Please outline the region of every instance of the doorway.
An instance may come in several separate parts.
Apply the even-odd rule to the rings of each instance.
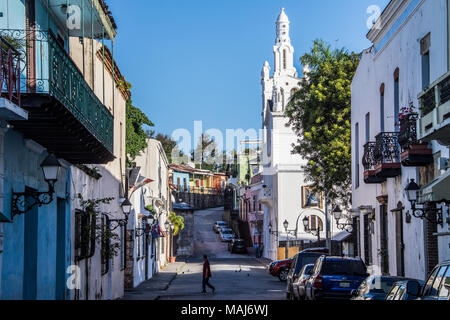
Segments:
[[[400,201],[395,211],[396,227],[396,250],[397,254],[396,256],[397,262],[397,275],[403,277],[405,276],[405,272],[404,251],[405,247],[404,242],[404,236],[403,213],[403,205]]]
[[[387,209],[387,205],[384,204],[380,206],[380,249],[379,253],[381,260],[381,270],[384,275],[389,275],[389,261],[388,238],[388,224]]]

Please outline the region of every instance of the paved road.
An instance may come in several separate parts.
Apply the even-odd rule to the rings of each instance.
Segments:
[[[285,298],[284,290],[286,286],[276,278],[269,275],[265,264],[248,255],[233,255],[228,252],[226,243],[221,242],[218,235],[212,231],[212,227],[215,221],[222,220],[223,210],[219,209],[211,209],[213,210],[197,211],[194,216],[195,226],[195,258],[188,259],[187,263],[164,293],[159,296],[161,300],[245,300],[249,299],[268,300],[280,300]],[[212,275],[210,282],[216,287],[216,294],[209,293],[205,295],[201,294],[202,266],[201,256],[206,253],[210,259]]]

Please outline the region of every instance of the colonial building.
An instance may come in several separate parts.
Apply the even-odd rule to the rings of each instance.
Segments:
[[[167,157],[160,142],[154,139],[148,139],[146,149],[135,158],[136,167],[130,170],[128,181],[129,189],[129,198],[132,205],[132,209],[127,230],[127,258],[125,283],[127,288],[132,288],[149,279],[167,264],[172,254],[172,236],[170,228],[168,228],[169,214],[172,209],[172,202],[169,183],[169,165]]]
[[[121,106],[106,102],[106,97],[120,95],[114,84],[114,77],[98,71],[106,60],[103,54],[100,62],[96,56],[98,41],[113,40],[116,34],[113,19],[106,11],[103,1],[84,1],[85,15],[80,16],[81,23],[92,32],[84,34],[80,28],[69,28],[66,22],[67,5],[50,6],[48,1],[26,0],[8,0],[0,18],[0,37],[3,59],[5,47],[13,53],[15,61],[0,59],[14,67],[10,70],[1,66],[2,73],[13,69],[17,74],[1,75],[0,78],[15,81],[12,92],[2,100],[0,114],[3,130],[0,136],[0,208],[1,216],[0,231],[3,235],[3,246],[0,250],[0,299],[60,299],[81,298],[102,299],[119,297],[123,291],[119,256],[113,259],[101,255],[107,242],[97,243],[91,233],[90,241],[81,241],[80,229],[76,227],[76,212],[81,212],[83,208],[77,198],[78,192],[87,200],[101,188],[102,180],[110,186],[107,197],[115,197],[113,205],[99,209],[111,213],[111,217],[123,217],[119,202],[119,188],[122,172],[119,160],[124,158],[124,153],[120,152],[121,136],[118,123],[124,123],[124,110]],[[76,58],[77,49],[70,45],[73,39],[91,44],[90,59],[83,60],[82,66]],[[68,277],[77,275],[72,287],[67,285]],[[119,283],[111,284],[111,276],[117,277]],[[110,90],[102,90],[101,83],[109,86]],[[98,223],[105,221],[104,216],[100,214]],[[80,56],[89,56],[83,51]],[[85,269],[81,273],[82,263]]]
[[[271,259],[277,259],[279,246],[285,244],[288,239],[283,223],[288,222],[290,231],[296,231],[296,235],[290,235],[290,241],[315,241],[319,237],[304,232],[302,221],[303,217],[308,217],[313,225],[323,227],[319,232],[321,240],[325,238],[325,216],[323,208],[324,201],[321,196],[317,196],[311,193],[305,180],[302,168],[306,161],[299,156],[291,153],[293,143],[297,142],[297,137],[291,127],[287,126],[288,120],[284,112],[294,92],[299,89],[300,79],[294,64],[294,51],[289,34],[290,22],[283,8],[276,22],[276,39],[273,48],[275,66],[272,75],[269,63],[265,62],[262,71],[262,117],[264,137],[263,162],[264,189],[261,201],[264,205],[264,256]]]
[[[381,273],[423,279],[439,261],[450,258],[449,240],[448,207],[450,185],[446,161],[449,157],[448,122],[448,93],[444,88],[448,85],[449,57],[449,0],[392,0],[366,37],[374,44],[362,53],[361,60],[352,84],[352,151],[353,207],[357,242],[355,248],[356,254],[361,256],[367,264],[376,266]],[[420,196],[414,204],[407,190],[411,191],[414,199],[416,188]]]

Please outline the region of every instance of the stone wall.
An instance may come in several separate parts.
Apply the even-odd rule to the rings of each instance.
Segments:
[[[224,197],[222,194],[218,195],[211,194],[189,193],[183,192],[179,192],[175,195],[178,202],[179,201],[184,202],[192,206],[196,210],[202,210],[210,208],[215,208],[220,207],[224,205]]]
[[[177,237],[177,247],[176,256],[178,257],[183,256],[188,257],[194,255],[194,216],[193,211],[180,211],[176,210],[175,213],[180,216],[184,217],[184,228]]]

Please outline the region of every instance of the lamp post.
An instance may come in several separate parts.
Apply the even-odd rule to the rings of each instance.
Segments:
[[[288,231],[289,223],[286,219],[283,223],[283,227],[285,228],[287,240],[286,239],[285,254],[286,259],[288,259],[289,253],[289,233]]]
[[[305,233],[306,232],[318,237],[318,246],[320,246],[320,232],[323,231],[323,227],[322,229],[319,224],[313,228],[310,227],[310,222],[308,217],[306,215],[302,221],[304,226]]]

